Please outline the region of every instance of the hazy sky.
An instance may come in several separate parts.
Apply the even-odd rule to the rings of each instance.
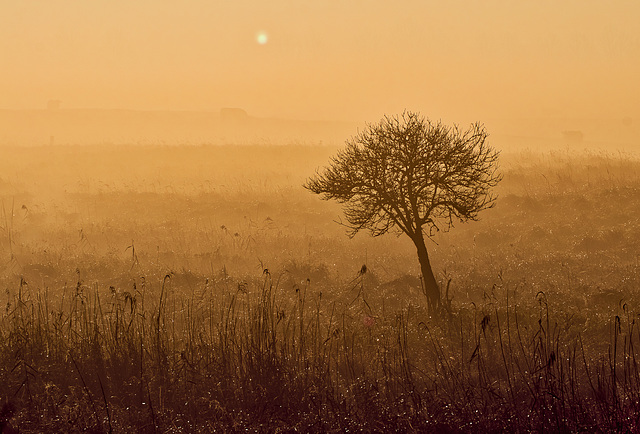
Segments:
[[[0,108],[45,108],[49,99],[61,99],[63,108],[102,108],[216,110],[222,107],[242,107],[254,116],[340,120],[376,120],[383,114],[409,109],[418,110],[430,117],[458,121],[516,117],[640,117],[640,1],[550,0],[457,1],[405,0],[170,0],[0,0]]]

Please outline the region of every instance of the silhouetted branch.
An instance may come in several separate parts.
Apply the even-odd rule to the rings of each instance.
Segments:
[[[465,131],[429,121],[412,112],[404,112],[401,116],[385,117],[378,124],[368,125],[365,130],[348,141],[346,148],[333,157],[329,166],[307,181],[305,187],[326,200],[332,199],[344,204],[344,211],[351,237],[363,228],[369,230],[373,236],[381,235],[395,228],[411,236],[425,227],[437,227],[437,220],[443,221],[449,229],[455,221],[476,220],[480,211],[494,206],[496,197],[488,192],[502,179],[497,172],[498,153],[486,144],[487,134],[483,125],[476,123]]]

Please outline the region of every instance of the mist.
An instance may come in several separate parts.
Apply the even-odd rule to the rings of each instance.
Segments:
[[[409,108],[450,122],[467,123],[482,119],[551,118],[619,119],[640,117],[636,102],[640,96],[636,77],[640,74],[640,33],[635,23],[640,7],[630,0],[610,5],[580,1],[507,4],[498,0],[480,4],[407,1],[396,4],[381,1],[309,4],[280,0],[264,4],[246,0],[229,4],[193,1],[186,5],[167,2],[100,2],[82,5],[67,1],[45,4],[18,2],[4,3],[0,26],[0,55],[3,60],[0,109],[41,109],[50,100],[61,100],[64,108],[215,111],[223,107],[241,107],[255,117],[365,122]]]
[[[640,83],[640,4],[633,1],[444,2],[363,0],[311,2],[242,0],[231,2],[149,0],[5,2],[0,6],[0,353],[0,432],[233,432],[237,431],[368,432],[512,432],[637,431],[640,411],[640,338],[636,319],[640,303]]]

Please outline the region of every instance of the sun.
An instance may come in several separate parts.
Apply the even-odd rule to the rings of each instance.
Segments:
[[[266,32],[262,31],[261,31],[257,33],[256,38],[257,42],[261,45],[265,45],[268,41],[268,36]]]

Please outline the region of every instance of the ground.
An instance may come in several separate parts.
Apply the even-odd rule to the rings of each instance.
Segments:
[[[262,430],[343,431],[347,429],[421,431],[637,430],[640,392],[640,374],[636,363],[640,336],[636,327],[640,282],[640,161],[632,156],[591,151],[503,152],[497,206],[482,213],[478,222],[457,225],[448,233],[435,233],[429,246],[433,267],[443,288],[450,282],[447,308],[430,317],[420,287],[418,259],[410,240],[392,234],[374,239],[363,233],[350,240],[339,222],[340,206],[320,200],[302,188],[303,182],[336,151],[324,146],[51,146],[47,147],[0,148],[0,281],[7,303],[0,316],[0,398],[5,405],[0,417],[22,432],[93,430],[131,431]]]

